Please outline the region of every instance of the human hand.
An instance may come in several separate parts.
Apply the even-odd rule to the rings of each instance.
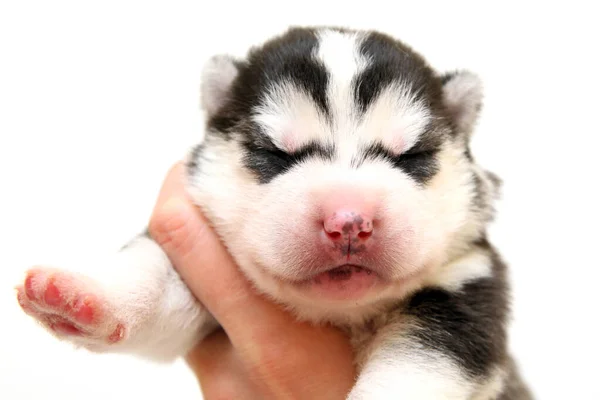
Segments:
[[[151,235],[162,247],[183,279],[194,294],[219,322],[223,328],[205,338],[187,357],[187,362],[198,378],[205,399],[345,399],[356,379],[352,351],[347,338],[335,328],[326,326],[319,327],[299,322],[291,315],[257,293],[239,270],[225,248],[199,211],[188,198],[183,185],[184,166],[177,164],[168,174],[160,193],[149,227]]]

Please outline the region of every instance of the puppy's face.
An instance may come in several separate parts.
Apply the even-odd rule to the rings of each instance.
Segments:
[[[212,222],[244,272],[264,292],[310,319],[359,319],[379,306],[445,274],[444,266],[479,237],[491,215],[491,196],[495,185],[490,176],[474,164],[468,150],[468,140],[480,106],[481,94],[478,78],[466,72],[437,76],[422,58],[400,43],[382,34],[331,29],[294,29],[254,50],[243,61],[224,56],[211,58],[204,71],[203,104],[208,119],[205,139],[189,156],[190,191]]]

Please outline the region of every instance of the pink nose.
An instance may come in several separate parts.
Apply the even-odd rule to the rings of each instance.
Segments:
[[[364,242],[372,236],[373,232],[373,219],[365,213],[349,210],[340,209],[336,211],[324,220],[324,230],[328,238],[334,242],[350,242],[355,244],[358,242]]]

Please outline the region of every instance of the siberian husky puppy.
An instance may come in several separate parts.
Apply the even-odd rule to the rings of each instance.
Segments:
[[[186,158],[189,193],[211,222],[239,266],[256,288],[303,320],[334,323],[352,335],[359,377],[348,398],[357,399],[531,399],[507,349],[508,287],[505,264],[487,238],[486,229],[492,219],[500,181],[477,163],[468,146],[482,105],[482,84],[475,74],[465,71],[437,73],[422,57],[400,41],[379,32],[324,27],[293,28],[251,50],[243,60],[224,55],[212,57],[205,66],[201,91],[206,120],[205,136]],[[159,245],[146,233],[135,238],[118,253],[111,265],[71,271],[47,267],[31,268],[17,291],[22,308],[58,337],[96,352],[124,352],[166,362],[183,355],[218,324],[187,289]]]

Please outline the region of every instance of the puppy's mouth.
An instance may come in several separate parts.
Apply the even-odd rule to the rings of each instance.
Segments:
[[[371,275],[373,271],[364,267],[350,264],[346,264],[341,266],[333,268],[318,275],[313,279],[318,283],[324,278],[334,281],[338,281],[341,282],[353,279],[353,275],[358,274],[364,274]]]
[[[335,300],[344,300],[357,299],[363,297],[371,288],[383,282],[381,277],[371,269],[363,266],[351,264],[344,264],[319,273],[299,283],[302,288],[310,294],[319,297],[323,297]]]

